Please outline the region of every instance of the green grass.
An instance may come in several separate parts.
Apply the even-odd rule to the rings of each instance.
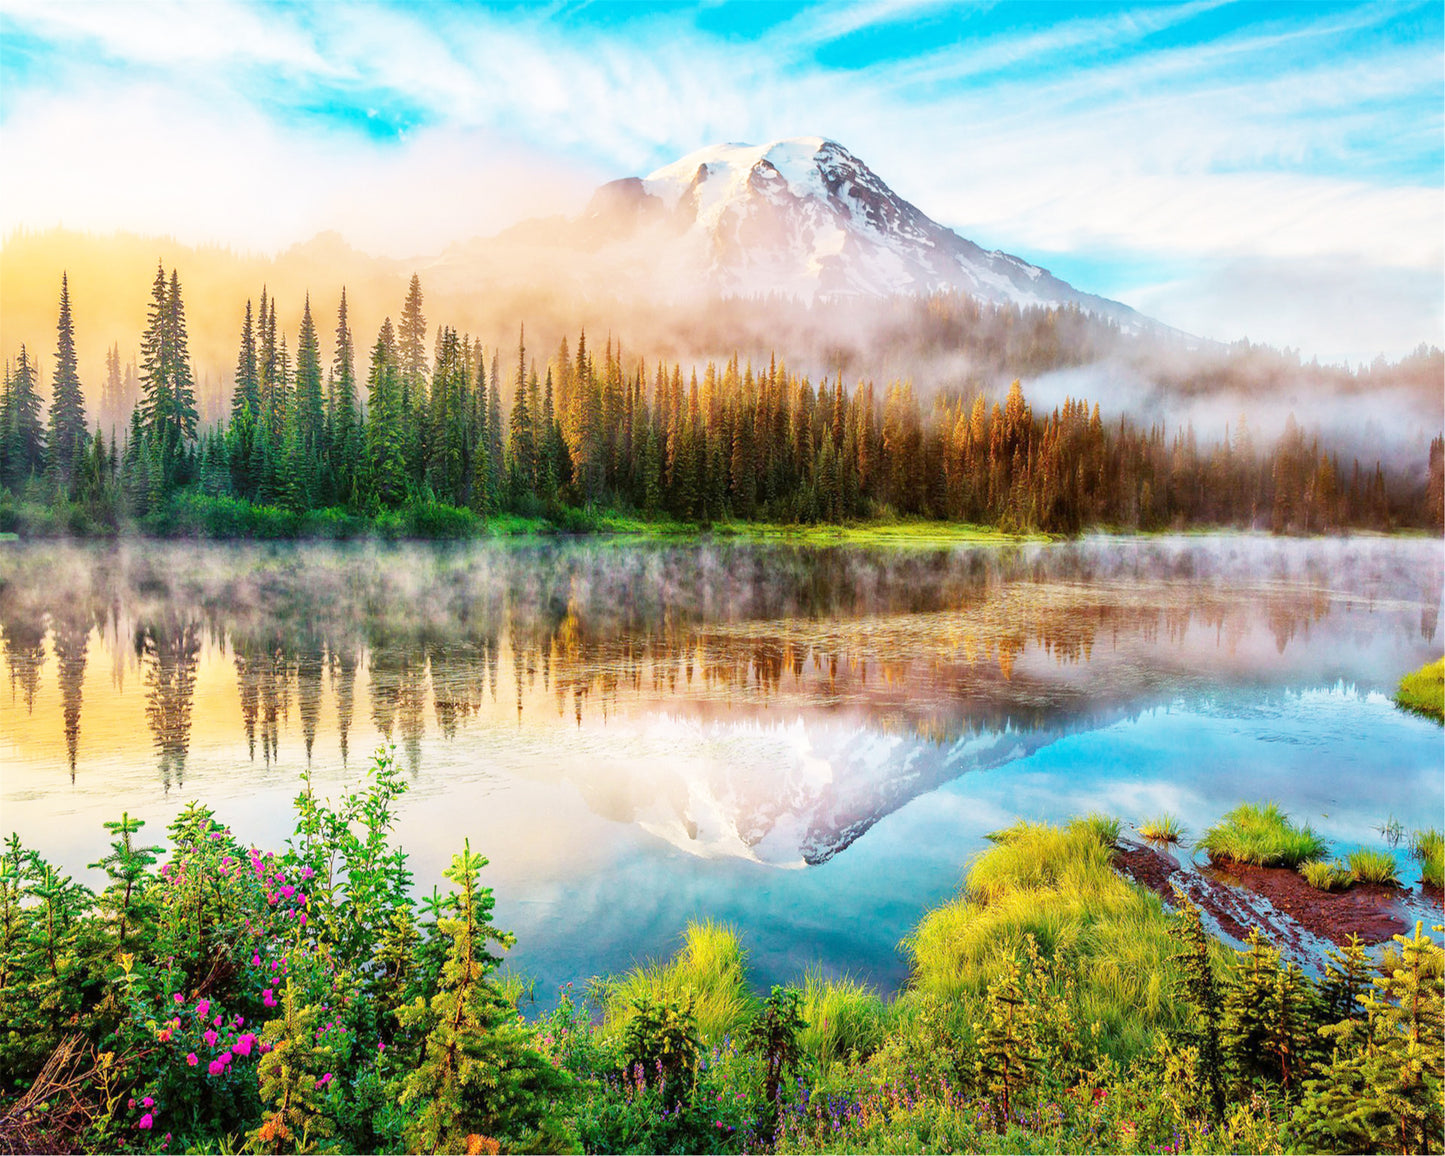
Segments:
[[[734,1037],[756,1012],[757,1002],[747,987],[746,956],[734,927],[710,921],[691,921],[685,930],[681,950],[668,961],[638,966],[621,977],[600,981],[598,988],[607,1025],[620,1026],[633,1014],[633,1002],[640,998],[686,1000],[691,997],[701,1036],[715,1044],[731,1033]]]
[[[890,1009],[875,989],[846,977],[830,981],[811,968],[804,978],[802,1011],[807,1025],[800,1038],[805,1052],[824,1069],[836,1062],[847,1061],[856,1054],[860,1058],[866,1058],[882,1043],[890,1022]]]
[[[1349,868],[1355,880],[1359,882],[1398,885],[1396,862],[1388,853],[1361,848],[1350,853],[1348,857]]]
[[[1422,860],[1421,872],[1422,882],[1439,889],[1445,888],[1445,858],[1438,846],[1433,852]]]
[[[1117,845],[1121,832],[1122,825],[1119,819],[1099,812],[1092,812],[1087,815],[1073,820],[1070,825],[1080,827],[1092,835],[1105,847],[1111,849]]]
[[[1212,859],[1268,867],[1275,866],[1296,868],[1303,863],[1323,858],[1328,846],[1308,825],[1295,826],[1274,802],[1261,804],[1243,804],[1226,814],[1220,822],[1206,831],[1198,843]]]
[[[1437,888],[1445,887],[1445,838],[1439,829],[1431,828],[1423,830],[1416,830],[1411,837],[1409,845],[1411,855],[1420,861],[1422,881]]]
[[[1433,828],[1414,831],[1409,841],[1409,849],[1412,856],[1417,859],[1424,860],[1434,857],[1438,859],[1445,850],[1445,837],[1440,830]]]
[[[989,980],[1008,959],[1018,957],[1031,934],[1043,955],[1068,962],[1078,973],[1069,997],[1078,1023],[1100,1022],[1104,1046],[1121,1060],[1151,1047],[1155,1030],[1177,1023],[1179,1013],[1173,994],[1178,946],[1170,932],[1171,922],[1157,896],[1122,879],[1112,868],[1112,848],[1105,823],[1077,820],[1066,827],[1021,823],[995,836],[995,844],[972,860],[961,896],[927,914],[903,946],[911,958],[913,988],[946,1001],[983,994]]]
[[[1179,818],[1168,812],[1164,812],[1157,816],[1146,820],[1138,825],[1138,831],[1144,839],[1154,842],[1169,844],[1179,843],[1183,838],[1186,830]]]
[[[1344,890],[1355,882],[1354,874],[1347,864],[1339,861],[1328,862],[1323,860],[1316,860],[1300,864],[1299,872],[1311,886],[1323,891]]]
[[[1445,724],[1445,657],[1426,665],[1402,678],[1399,684],[1395,698],[1396,705],[1402,709]]]

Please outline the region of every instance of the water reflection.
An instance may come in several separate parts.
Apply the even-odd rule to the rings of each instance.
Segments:
[[[903,976],[894,948],[926,907],[949,893],[982,834],[1019,816],[1051,818],[1097,808],[1133,818],[1168,808],[1199,829],[1244,797],[1273,797],[1347,848],[1366,842],[1383,817],[1438,825],[1443,786],[1439,731],[1383,700],[1401,673],[1439,654],[1442,544],[1427,541],[1210,538],[908,553],[737,546],[508,545],[448,549],[0,546],[0,645],[9,695],[0,683],[0,798],[5,828],[79,874],[101,844],[100,822],[127,810],[161,829],[192,796],[216,807],[243,837],[272,845],[287,835],[297,772],[311,765],[324,792],[354,781],[377,743],[390,738],[415,779],[397,826],[423,886],[430,886],[464,837],[488,851],[502,924],[520,933],[524,968],[548,985],[628,966],[638,954],[666,952],[688,916],[733,919],[743,928],[762,982],[795,980],[809,963],[891,984]]]
[[[42,673],[53,663],[60,693],[56,719],[71,776],[86,766],[81,744],[86,666],[93,647],[111,659],[111,696],[121,696],[128,667],[138,670],[160,782],[167,789],[184,785],[198,683],[232,669],[248,756],[268,766],[278,758],[293,710],[308,763],[320,737],[334,736],[342,763],[349,757],[357,694],[364,691],[373,732],[398,742],[412,771],[420,771],[429,724],[447,742],[484,714],[548,712],[574,723],[648,709],[753,715],[783,706],[818,712],[860,711],[871,728],[945,744],[972,735],[1050,732],[1243,682],[1279,691],[1341,680],[1389,683],[1397,669],[1371,669],[1367,656],[1385,637],[1393,664],[1415,622],[1423,654],[1436,639],[1441,595],[1438,543],[1283,543],[1222,539],[1145,545],[1090,542],[1070,546],[912,553],[753,547],[498,546],[454,550],[282,548],[271,550],[198,546],[10,548],[0,559],[0,631],[14,706],[33,716]],[[106,734],[107,750],[134,736]]]

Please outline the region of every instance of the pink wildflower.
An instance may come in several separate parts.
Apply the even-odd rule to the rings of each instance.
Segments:
[[[244,1033],[233,1043],[232,1050],[237,1054],[243,1057],[249,1056],[256,1038],[252,1033]]]
[[[154,1100],[149,1096],[143,1098],[141,1102],[143,1107],[150,1108],[154,1106]]]
[[[316,1081],[316,1086],[319,1088],[326,1086],[333,1078],[333,1073],[327,1072]]]
[[[198,1065],[198,1059],[197,1054],[193,1052],[187,1055],[187,1065],[194,1067]]]
[[[196,1015],[198,1019],[204,1019],[208,1014],[211,1005],[209,1000],[203,999],[196,1004]]]
[[[175,992],[172,997],[175,1003],[179,1004],[184,1002],[184,998],[181,992]]]
[[[261,961],[259,953],[255,953],[251,962],[253,966],[261,967]]]
[[[153,1118],[151,1113],[144,1113],[138,1122],[137,1127],[142,1130],[150,1130],[153,1126]]]
[[[208,1030],[202,1035],[208,1047],[214,1047],[218,1038],[217,1032],[213,1030]]]
[[[221,1074],[226,1066],[218,1060],[212,1060],[208,1065],[208,1073],[214,1076]]]
[[[274,997],[273,989],[268,988],[263,991],[263,1004],[267,1007],[273,1007],[277,1006],[277,1002]]]

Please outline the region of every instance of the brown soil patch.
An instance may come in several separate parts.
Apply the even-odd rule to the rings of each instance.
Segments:
[[[1307,930],[1340,945],[1347,943],[1352,933],[1367,944],[1380,943],[1408,929],[1398,903],[1401,893],[1400,888],[1375,884],[1357,884],[1341,892],[1325,892],[1310,886],[1298,872],[1285,868],[1264,868],[1231,862],[1215,865],[1211,873],[1223,882],[1241,885],[1268,899],[1276,909],[1288,915]]]
[[[1175,886],[1217,923],[1221,930],[1238,941],[1244,939],[1255,925],[1275,946],[1294,949],[1295,953],[1312,954],[1304,933],[1344,946],[1353,934],[1367,944],[1378,944],[1407,929],[1398,888],[1361,884],[1340,893],[1325,893],[1309,886],[1296,872],[1281,868],[1262,868],[1232,863],[1199,869],[1187,868],[1165,852],[1131,842],[1115,855],[1115,865],[1124,875],[1173,903]]]

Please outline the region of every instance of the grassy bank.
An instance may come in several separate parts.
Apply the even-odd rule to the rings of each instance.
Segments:
[[[1395,701],[1400,708],[1445,724],[1445,658],[1426,665],[1402,678],[1397,689]]]
[[[192,803],[172,825],[165,861],[134,819],[111,823],[104,891],[92,894],[10,838],[0,862],[0,1151],[235,1152],[1231,1152],[1439,1150],[1443,952],[1417,928],[1379,968],[1358,948],[1342,953],[1321,982],[1308,978],[1256,937],[1240,952],[1210,940],[1191,906],[1175,914],[1111,870],[1118,824],[1096,816],[1061,826],[1016,824],[970,863],[960,895],[924,917],[907,942],[912,980],[896,997],[810,973],[800,986],[756,991],[739,933],[720,924],[693,923],[675,956],[561,995],[555,1011],[527,1021],[515,1004],[527,985],[500,965],[513,937],[492,927],[493,895],[480,881],[487,861],[465,844],[446,873],[450,891],[415,902],[404,853],[388,841],[404,778],[382,758],[368,787],[333,804],[301,792],[295,832],[279,852],[242,845],[210,811]]]
[[[689,523],[672,519],[564,506],[530,515],[509,513],[481,516],[471,510],[433,501],[416,501],[396,510],[367,514],[341,507],[298,511],[226,497],[181,492],[140,518],[116,522],[76,504],[59,505],[0,499],[0,533],[26,538],[144,536],[162,538],[277,541],[382,539],[451,540],[564,535],[604,535],[673,540],[717,539],[793,543],[812,546],[845,545],[880,547],[940,548],[960,544],[1004,544],[1030,540],[1050,540],[1048,535],[1018,535],[976,525],[935,521],[892,521],[804,525],[764,522]]]

